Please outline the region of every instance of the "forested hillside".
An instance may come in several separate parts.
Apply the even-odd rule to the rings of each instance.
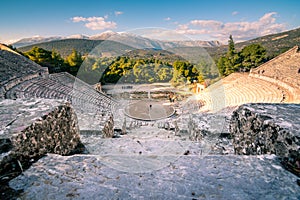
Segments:
[[[280,33],[268,35],[261,37],[260,37],[247,41],[234,44],[237,51],[241,51],[244,47],[249,45],[252,44],[259,44],[263,46],[266,50],[267,54],[266,55],[268,59],[270,59],[282,53],[295,46],[295,45],[299,45],[300,47],[300,28],[296,29]],[[225,55],[228,49],[228,45],[222,45],[224,46],[214,47],[204,47],[207,51],[213,58],[215,60],[219,59],[220,57]],[[234,40],[235,35],[232,35]]]

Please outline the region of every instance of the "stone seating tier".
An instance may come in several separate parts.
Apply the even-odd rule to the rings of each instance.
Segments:
[[[235,73],[235,74],[230,75],[229,80],[226,78],[209,87],[204,91],[197,96],[198,101],[202,102],[204,105],[200,110],[218,110],[224,107],[231,107],[238,106],[245,103],[280,103],[285,102],[289,99],[287,97],[288,93],[284,89],[269,82],[263,80],[248,76],[248,74]]]
[[[58,99],[62,99],[67,100],[73,104],[77,109],[83,109],[89,111],[97,110],[98,111],[102,110],[103,111],[111,110],[116,103],[109,97],[105,95],[94,90],[92,87],[85,83],[83,83],[70,75],[65,73],[57,74],[58,78],[53,73],[49,78],[39,77],[31,80],[25,81],[17,85],[10,90],[6,94],[7,98],[15,99],[18,98],[35,98]],[[65,75],[67,77],[65,82],[61,81]],[[75,83],[71,84],[71,78]]]
[[[17,85],[27,80],[33,79],[40,76],[44,76],[49,73],[48,72],[47,68],[44,68],[24,57],[19,54],[15,53],[11,51],[1,50],[0,48],[0,64],[1,62],[0,69],[0,99],[11,98],[17,98],[14,94],[10,92],[10,93],[6,95],[7,90],[8,91],[16,85]]]
[[[300,102],[300,89],[299,91],[300,85],[300,56],[299,47],[295,45],[295,47],[280,55],[256,68],[251,71],[250,75],[256,77],[266,80],[268,80],[274,83],[282,86],[286,88],[294,97],[294,101]]]

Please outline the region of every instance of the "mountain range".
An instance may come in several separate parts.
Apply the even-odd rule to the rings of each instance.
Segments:
[[[139,36],[129,33],[118,33],[109,31],[101,34],[92,36],[78,35],[74,35],[67,37],[50,37],[46,38],[40,37],[36,37],[23,39],[13,44],[14,47],[18,47],[18,51],[24,52],[29,51],[34,45],[51,51],[53,49],[57,50],[64,58],[71,53],[72,49],[75,49],[83,55],[90,53],[95,47],[99,47],[99,44],[107,50],[123,49],[119,52],[115,52],[114,56],[127,51],[135,49],[162,49],[166,50],[174,48],[189,47],[203,47],[214,60],[218,59],[221,56],[226,54],[228,46],[220,44],[218,41],[165,41],[155,40]],[[276,56],[297,45],[300,46],[300,28],[295,29],[275,34],[268,35],[250,40],[234,44],[238,52],[244,47],[251,44],[256,43],[260,44],[266,48],[268,57],[271,58]]]
[[[136,48],[147,48],[162,49],[186,46],[187,47],[199,46],[204,47],[212,47],[221,45],[220,41],[206,41],[198,40],[194,41],[190,40],[186,41],[166,41],[156,40],[148,38],[133,34],[134,33],[118,32],[107,31],[100,34],[91,36],[83,35],[79,34],[77,35],[73,35],[65,37],[58,36],[48,37],[35,36],[30,38],[25,38],[21,39],[16,42],[10,44],[16,48],[18,48],[48,42],[61,40],[68,39],[76,39],[99,40],[111,40],[121,42],[128,45],[132,45]]]

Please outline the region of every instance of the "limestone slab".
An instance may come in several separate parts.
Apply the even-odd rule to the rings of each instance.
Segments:
[[[61,156],[52,154],[48,154],[47,156],[41,159],[25,172],[16,178],[10,181],[9,186],[17,190],[23,189],[25,191],[21,195],[21,199],[135,199],[300,199],[300,188],[296,183],[297,177],[282,168],[274,155],[262,156],[239,156],[235,155],[227,156],[182,156],[163,168],[145,173],[133,173],[119,171],[104,164],[102,156],[87,155]]]

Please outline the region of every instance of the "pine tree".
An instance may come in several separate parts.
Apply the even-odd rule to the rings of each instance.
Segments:
[[[217,65],[219,70],[219,72],[222,76],[226,76],[234,72],[238,71],[241,65],[241,58],[239,54],[240,53],[237,53],[235,49],[235,45],[233,40],[232,35],[229,36],[228,45],[228,50],[226,56],[219,58]]]
[[[227,55],[229,58],[234,56],[236,52],[235,51],[235,45],[231,34],[229,37],[228,44],[228,48]]]

